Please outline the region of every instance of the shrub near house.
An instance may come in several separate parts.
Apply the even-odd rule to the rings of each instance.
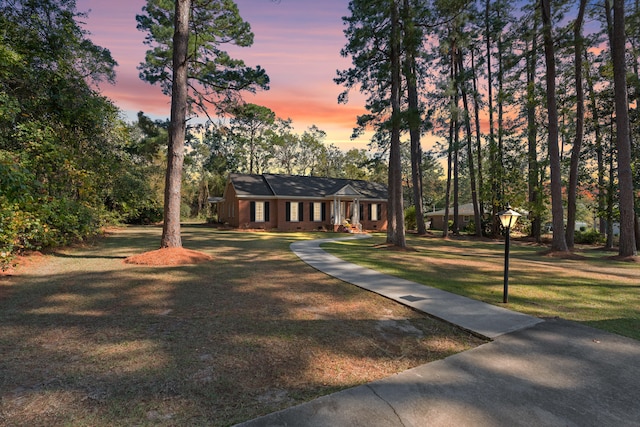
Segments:
[[[272,229],[283,231],[339,230],[343,224],[348,223],[363,230],[384,231],[387,226],[387,187],[381,184],[367,181],[305,176],[266,174],[257,175],[241,174],[230,174],[221,200],[217,201],[218,220],[237,228]]]

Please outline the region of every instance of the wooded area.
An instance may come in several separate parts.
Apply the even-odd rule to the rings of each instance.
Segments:
[[[544,0],[537,2],[475,1],[452,1],[427,3],[415,0],[355,0],[350,2],[351,17],[344,17],[348,42],[342,53],[353,60],[352,68],[338,73],[337,82],[347,87],[340,100],[345,101],[351,88],[366,92],[368,114],[359,118],[360,130],[370,127],[376,129],[375,145],[389,153],[389,185],[393,199],[398,165],[394,160],[398,132],[410,135],[414,200],[420,200],[420,134],[430,130],[441,138],[440,153],[447,156],[446,208],[453,207],[451,231],[446,220],[444,234],[460,232],[458,205],[472,201],[477,232],[499,233],[496,215],[508,203],[528,212],[531,235],[540,243],[543,223],[551,222],[554,231],[551,250],[567,251],[573,247],[578,209],[582,220],[595,225],[598,234],[607,235],[606,246],[613,246],[613,223],[620,223],[619,255],[636,255],[637,217],[634,210],[638,152],[631,142],[637,135],[639,85],[638,48],[640,5],[631,2],[626,13],[624,0],[571,2]],[[390,231],[388,242],[403,245]]]
[[[242,102],[240,91],[268,89],[269,81],[264,69],[247,67],[221,50],[216,33],[244,47],[252,44],[253,35],[232,1],[191,1],[188,33],[198,32],[198,42],[187,42],[188,53],[207,60],[188,64],[190,84],[185,107],[185,116],[204,115],[208,121],[182,129],[173,122],[153,121],[141,112],[135,122],[128,124],[114,103],[100,94],[97,83],[114,80],[116,64],[107,47],[96,46],[80,23],[84,16],[71,0],[0,0],[0,265],[4,266],[20,251],[60,245],[88,237],[108,223],[161,221],[165,210],[165,172],[170,156],[184,156],[184,165],[177,165],[177,216],[208,216],[208,196],[220,195],[228,172],[300,174],[375,180],[388,183],[390,191],[389,242],[404,247],[406,211],[415,212],[415,229],[425,233],[423,211],[452,206],[450,230],[446,221],[444,235],[459,233],[457,206],[471,201],[474,206],[474,233],[500,233],[495,214],[508,203],[528,212],[527,231],[540,242],[544,223],[552,222],[554,231],[552,249],[567,251],[574,245],[575,221],[596,224],[596,234],[606,236],[606,247],[614,246],[614,223],[620,223],[619,255],[636,255],[638,166],[640,159],[638,147],[640,82],[640,3],[619,0],[512,2],[502,0],[426,2],[415,0],[352,0],[344,20],[346,41],[342,54],[352,60],[352,67],[338,72],[335,81],[345,89],[337,101],[346,103],[351,89],[366,93],[368,113],[358,118],[354,135],[374,130],[370,150],[341,150],[324,142],[325,132],[314,126],[300,134],[293,131],[293,123],[265,107]],[[185,3],[150,0],[138,17],[138,29],[147,32],[149,49],[140,67],[142,78],[171,94],[174,68],[174,10],[165,7]],[[184,136],[186,149],[166,150],[177,132]],[[425,135],[436,135],[437,145],[423,152]]]

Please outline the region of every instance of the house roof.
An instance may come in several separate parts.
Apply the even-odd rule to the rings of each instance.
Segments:
[[[323,177],[268,174],[254,175],[233,173],[228,178],[234,187],[238,196],[297,197],[321,197],[326,198],[334,196],[362,197],[366,199],[387,200],[387,188],[383,184],[359,180],[353,180],[337,178],[327,178]]]
[[[468,202],[467,204],[463,204],[458,206],[458,215],[469,216],[474,215],[473,204]],[[434,216],[444,216],[445,212],[445,208],[440,210],[425,213],[425,216],[429,217]],[[453,216],[454,212],[453,207],[449,207],[449,215]]]
[[[473,216],[474,214],[473,204],[471,203],[463,204],[458,206],[458,214],[465,216]],[[444,216],[445,212],[445,208],[440,210],[425,213],[425,216],[429,217],[438,216]],[[517,211],[524,215],[528,215],[528,211],[524,210],[525,209],[516,208]],[[449,207],[449,215],[453,217],[453,207]]]
[[[273,196],[274,194],[269,187],[262,175],[234,174],[230,174],[229,178],[239,196],[247,196],[251,195],[256,196]]]

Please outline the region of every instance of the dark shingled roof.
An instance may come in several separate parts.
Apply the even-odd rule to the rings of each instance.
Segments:
[[[230,174],[230,179],[238,195],[245,196],[305,197],[329,197],[335,194],[348,185],[367,199],[387,199],[387,188],[383,184],[359,180],[355,180],[309,176],[279,175],[273,174],[251,175],[250,174]]]
[[[272,196],[274,195],[267,184],[262,175],[253,175],[232,173],[230,175],[230,179],[238,195]]]

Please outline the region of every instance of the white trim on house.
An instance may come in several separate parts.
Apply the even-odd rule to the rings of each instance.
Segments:
[[[352,187],[349,183],[332,195],[335,196],[342,197],[340,196],[349,197],[362,197],[363,195]]]

